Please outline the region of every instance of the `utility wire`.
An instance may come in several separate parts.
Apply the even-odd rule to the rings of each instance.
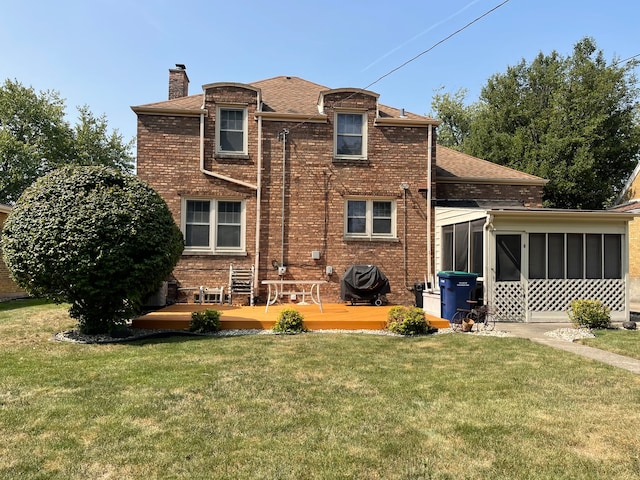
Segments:
[[[367,90],[372,86],[406,66],[450,39],[485,17],[492,13],[510,1],[511,0],[504,0],[504,1],[472,20],[462,27],[450,34],[433,45],[429,48],[414,56],[397,67],[394,68],[360,90]],[[306,123],[306,120],[304,120],[292,127],[292,130],[296,129]],[[340,102],[343,102],[354,96],[357,92],[353,93]]]
[[[614,66],[616,66],[623,63],[626,63],[635,58],[639,56],[640,56],[640,53],[639,53],[622,60],[621,60],[615,63]]]
[[[510,1],[511,0],[506,0],[484,13],[449,35],[436,43],[426,50],[423,51],[407,61],[383,75],[365,87],[364,90],[366,90],[377,83],[416,60],[425,54],[431,51],[435,48],[466,29],[486,16],[492,13]]]

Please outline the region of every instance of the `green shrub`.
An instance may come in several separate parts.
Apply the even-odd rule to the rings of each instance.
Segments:
[[[1,245],[6,263],[16,283],[33,295],[47,297],[58,303],[70,303],[70,317],[77,319],[81,332],[89,334],[106,333],[125,324],[127,319],[137,315],[146,296],[157,290],[174,268],[183,250],[183,237],[167,205],[159,195],[136,177],[103,167],[64,167],[41,178],[24,191],[8,217],[1,234]]]
[[[192,312],[189,331],[197,333],[203,333],[216,332],[220,330],[221,323],[220,320],[221,312],[216,310],[208,309],[202,311]]]
[[[410,307],[394,306],[389,311],[387,322],[387,328],[392,332],[402,335],[418,335],[428,333],[428,323],[423,310],[417,307]]]
[[[574,300],[570,303],[570,307],[568,312],[569,318],[576,327],[585,327],[595,329],[609,328],[611,326],[610,315],[610,309],[599,300],[580,299]]]
[[[300,312],[292,308],[286,308],[280,312],[273,328],[273,332],[282,333],[294,334],[296,333],[305,332],[306,330],[303,323],[304,317]]]

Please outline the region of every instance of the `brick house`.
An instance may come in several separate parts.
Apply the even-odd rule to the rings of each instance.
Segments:
[[[436,120],[381,105],[376,93],[359,89],[332,89],[295,77],[277,77],[249,84],[219,83],[204,85],[202,94],[189,96],[187,72],[180,66],[170,70],[169,101],[132,107],[138,118],[137,174],[161,194],[185,234],[186,249],[173,274],[181,287],[223,285],[228,281],[229,265],[255,266],[255,282],[261,298],[266,297],[259,281],[279,278],[276,266],[286,266],[285,279],[327,279],[322,296],[328,301],[339,301],[340,275],[352,264],[375,264],[385,273],[391,284],[390,302],[408,303],[414,297],[409,287],[424,277],[427,266],[427,221],[429,217],[425,179],[433,176]]]
[[[132,107],[138,118],[137,174],[163,196],[185,236],[186,249],[173,274],[179,287],[216,286],[228,283],[230,265],[255,268],[254,286],[263,302],[266,297],[261,281],[278,279],[327,280],[321,291],[324,301],[340,302],[340,277],[353,264],[374,264],[388,277],[392,292],[386,296],[391,303],[410,304],[416,299],[412,288],[418,281],[437,288],[436,272],[455,268],[478,272],[488,299],[519,297],[528,292],[529,279],[523,276],[518,288],[498,282],[496,267],[502,242],[512,230],[547,236],[556,242],[555,231],[574,237],[563,229],[576,212],[557,212],[555,217],[541,208],[544,180],[436,145],[437,120],[381,104],[376,93],[354,88],[331,89],[296,77],[277,77],[248,84],[216,83],[204,85],[200,94],[188,95],[188,78],[183,65],[169,71],[169,100]],[[627,216],[586,216],[575,224],[576,232],[592,232],[594,227],[603,235],[616,235],[622,248],[626,243]],[[459,263],[452,233],[466,231],[466,260]],[[532,320],[527,303],[513,309],[512,320]],[[624,281],[601,287],[624,297]],[[619,255],[620,276],[626,275],[626,256]],[[472,239],[483,239],[474,255]],[[485,228],[490,218],[499,229]],[[521,248],[525,248],[528,237],[522,236]],[[526,267],[518,274],[528,275]]]
[[[634,218],[629,225],[629,291],[630,301],[636,305],[640,305],[640,250],[637,245],[640,245],[640,219]],[[623,190],[616,201],[617,205],[611,209],[620,212],[625,212],[640,215],[640,162],[630,176]]]
[[[0,300],[5,300],[15,298],[24,297],[26,294],[24,290],[20,289],[10,277],[7,267],[3,260],[2,256],[0,254]],[[11,207],[6,205],[0,204],[0,232],[11,210]]]

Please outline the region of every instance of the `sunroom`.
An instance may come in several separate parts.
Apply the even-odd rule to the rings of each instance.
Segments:
[[[435,207],[434,271],[456,270],[476,273],[482,286],[483,300],[494,308],[498,320],[527,322],[566,321],[569,303],[575,299],[599,299],[611,309],[611,320],[622,321],[629,319],[628,270],[628,223],[635,217],[631,214],[608,211],[588,211],[517,208],[471,208]]]

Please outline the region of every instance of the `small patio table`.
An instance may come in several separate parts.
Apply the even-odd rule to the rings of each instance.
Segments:
[[[311,301],[319,306],[320,312],[323,312],[322,304],[320,294],[320,285],[328,283],[326,280],[281,280],[265,280],[260,283],[268,286],[268,296],[266,304],[265,312],[267,312],[269,307],[279,301],[282,296],[286,294],[291,294],[302,295],[302,301],[298,303],[301,305],[309,305],[305,300],[307,295],[310,297]],[[288,289],[285,291],[285,286]]]

